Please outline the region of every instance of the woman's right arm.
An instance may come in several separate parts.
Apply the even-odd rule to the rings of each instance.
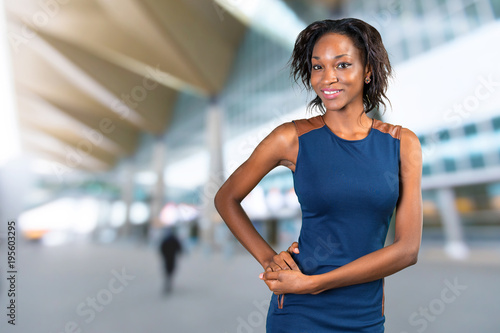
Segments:
[[[298,148],[298,140],[294,123],[289,122],[279,126],[270,133],[256,148],[249,158],[238,168],[234,172],[221,187],[217,193],[214,200],[216,209],[231,231],[242,245],[247,249],[262,266],[266,270],[273,262],[273,257],[277,254],[271,247],[260,235],[241,206],[241,202],[269,171],[280,165],[284,165],[294,170]],[[292,259],[286,264],[296,266]]]

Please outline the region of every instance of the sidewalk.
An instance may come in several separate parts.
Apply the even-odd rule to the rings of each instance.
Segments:
[[[265,319],[270,293],[258,278],[261,269],[254,259],[243,253],[226,258],[216,254],[209,256],[195,251],[182,257],[173,293],[165,297],[161,294],[162,286],[160,261],[155,249],[132,245],[113,245],[77,244],[49,248],[20,243],[16,326],[7,325],[5,312],[1,315],[0,332],[44,332],[48,333],[75,332],[103,333],[226,332],[265,332]],[[467,333],[471,332],[492,333],[499,332],[500,322],[498,311],[500,264],[500,251],[490,248],[473,250],[470,260],[463,262],[451,262],[436,248],[428,248],[424,246],[418,264],[386,279],[386,333],[440,332]],[[6,313],[5,278],[2,278],[0,300]]]

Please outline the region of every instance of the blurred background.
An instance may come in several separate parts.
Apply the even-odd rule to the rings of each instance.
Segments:
[[[297,34],[314,20],[354,17],[367,21],[380,31],[396,73],[388,94],[393,106],[385,112],[373,111],[368,116],[406,127],[418,134],[423,152],[424,235],[418,264],[386,279],[386,332],[500,332],[498,310],[500,258],[500,0],[252,0],[4,0],[0,9],[0,55],[2,107],[0,113],[0,272],[1,332],[263,332],[270,293],[258,278],[261,268],[235,241],[213,207],[213,197],[224,180],[248,157],[258,143],[273,129],[283,122],[315,115],[306,112],[306,105],[314,96],[290,80],[288,62]],[[278,166],[242,203],[259,232],[279,251],[297,239],[300,228],[300,209],[294,192],[291,171]],[[182,246],[171,292],[163,291],[164,269],[159,247],[166,233],[174,233]],[[16,223],[16,326],[8,324],[9,277],[7,242],[9,220]]]

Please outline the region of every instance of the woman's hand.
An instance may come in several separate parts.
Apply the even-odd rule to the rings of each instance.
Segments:
[[[298,254],[299,252],[298,242],[293,242],[291,246],[289,247],[287,251],[291,254],[293,253]]]
[[[313,277],[305,275],[301,272],[291,255],[299,253],[298,243],[294,242],[287,250],[275,255],[269,265],[265,268],[266,272],[259,275],[259,277],[266,283],[270,290],[277,294],[293,293],[298,294],[316,293],[316,291]]]
[[[289,270],[269,271],[260,274],[260,277],[266,284],[273,293],[277,295],[289,293],[300,294],[313,294],[317,293],[317,290],[314,276],[305,275],[298,270]]]
[[[296,270],[300,271],[300,270],[290,254],[295,254],[299,253],[298,247],[298,243],[294,242],[288,249],[287,251],[283,251],[278,254],[274,255],[272,259],[266,267],[264,267],[265,271],[274,271],[274,272],[282,270]]]

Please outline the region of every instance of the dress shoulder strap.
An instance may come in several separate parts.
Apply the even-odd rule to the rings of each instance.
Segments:
[[[382,120],[374,119],[372,128],[379,130],[381,132],[390,134],[393,138],[400,140],[401,138],[401,132],[402,126],[400,125],[395,125],[388,123],[380,121]]]
[[[315,129],[321,128],[325,125],[324,121],[321,115],[310,118],[295,120],[293,121],[295,125],[297,132],[297,134],[300,138],[300,136],[309,132]]]

